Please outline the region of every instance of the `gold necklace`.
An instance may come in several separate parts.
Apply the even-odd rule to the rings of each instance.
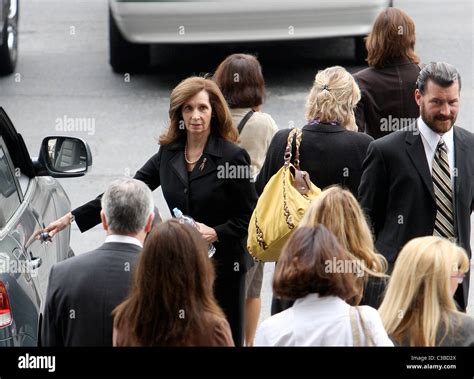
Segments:
[[[192,165],[198,162],[201,158],[203,154],[203,152],[202,151],[198,158],[194,161],[189,161],[187,157],[187,145],[186,143],[184,153],[184,157],[187,164]]]

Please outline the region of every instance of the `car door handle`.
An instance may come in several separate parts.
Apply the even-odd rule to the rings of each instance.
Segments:
[[[31,251],[29,251],[30,259],[28,263],[28,265],[31,270],[35,270],[36,269],[42,265],[42,259],[39,257],[34,257]]]
[[[42,259],[39,257],[35,258],[34,258],[27,262],[27,263],[29,270],[33,271],[40,267],[42,264]]]

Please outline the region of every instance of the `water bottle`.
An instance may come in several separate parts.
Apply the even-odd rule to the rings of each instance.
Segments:
[[[173,211],[174,217],[183,222],[185,222],[191,225],[197,229],[199,227],[198,226],[193,218],[189,216],[183,214],[181,210],[177,208],[174,208]],[[213,255],[214,255],[216,250],[215,246],[211,243],[209,246],[208,251],[208,255],[210,259]]]

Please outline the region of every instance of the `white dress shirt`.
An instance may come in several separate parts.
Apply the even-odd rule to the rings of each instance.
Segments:
[[[292,307],[263,321],[258,329],[254,343],[255,346],[353,346],[353,337],[350,318],[350,306],[340,298],[333,296],[320,297],[316,294],[310,294],[305,297],[297,300]],[[360,312],[367,328],[371,333],[376,346],[394,346],[384,328],[377,310],[369,306],[359,306]],[[366,344],[361,324],[359,327],[362,345]]]
[[[447,132],[441,135],[435,132],[428,126],[424,122],[420,116],[417,121],[419,129],[422,139],[427,160],[429,167],[431,173],[432,171],[433,162],[435,155],[437,146],[441,137],[442,137],[445,143],[447,151],[448,158],[450,169],[450,173],[452,186],[454,187],[454,169],[455,165],[454,150],[454,126]]]
[[[113,234],[115,235],[108,235],[104,243],[127,243],[136,245],[142,248],[143,248],[143,246],[141,242],[137,239],[133,237],[121,235],[117,235]]]

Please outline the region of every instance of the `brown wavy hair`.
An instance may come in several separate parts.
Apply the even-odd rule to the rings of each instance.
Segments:
[[[127,299],[114,310],[114,328],[131,332],[130,340],[135,341],[141,346],[179,346],[190,340],[189,336],[201,330],[212,329],[210,322],[213,318],[225,318],[213,295],[213,286],[215,275],[212,263],[208,256],[207,244],[196,229],[186,224],[182,224],[176,220],[169,220],[154,227],[147,238],[133,277],[132,287]]]
[[[311,293],[318,293],[321,297],[328,296],[336,296],[344,300],[352,299],[358,292],[355,276],[351,273],[328,270],[328,263],[335,261],[345,262],[351,259],[332,233],[323,225],[312,227],[299,227],[292,234],[284,248],[276,266],[273,283],[274,294],[283,298],[294,300],[304,297]]]
[[[228,106],[225,99],[216,83],[211,79],[200,77],[190,77],[179,83],[173,90],[170,96],[170,100],[168,129],[159,138],[159,145],[166,145],[177,141],[186,139],[186,131],[182,117],[182,107],[186,102],[201,91],[206,91],[209,96],[209,100],[212,108],[211,129],[211,133],[216,133],[221,137],[234,143],[238,141],[238,131],[233,125],[232,117]]]
[[[220,88],[230,108],[252,108],[257,107],[263,104],[265,97],[265,84],[260,63],[255,56],[247,54],[232,54],[223,60],[219,65],[214,75],[214,79]]]
[[[390,59],[407,57],[413,64],[417,64],[421,61],[414,50],[416,40],[415,25],[413,19],[401,9],[390,7],[382,11],[377,17],[374,22],[372,30],[366,39],[366,46],[368,53],[367,61],[370,66],[376,68],[383,68]]]

